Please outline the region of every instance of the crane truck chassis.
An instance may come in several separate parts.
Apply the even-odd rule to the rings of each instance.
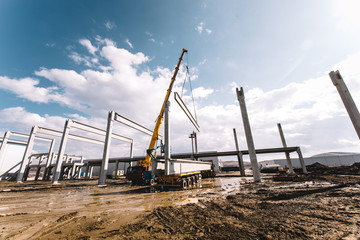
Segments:
[[[168,186],[186,188],[190,187],[197,183],[202,178],[211,177],[215,177],[214,166],[212,162],[204,161],[199,161],[180,159],[173,159],[169,161],[169,174],[165,174],[165,160],[153,160],[153,165],[154,169],[146,171],[146,169],[142,166],[137,166],[129,167],[126,176],[128,180],[132,181],[133,184],[140,185],[151,185]]]

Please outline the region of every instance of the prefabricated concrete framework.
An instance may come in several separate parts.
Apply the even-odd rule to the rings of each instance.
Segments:
[[[147,128],[127,118],[122,116],[114,111],[110,111],[108,115],[108,120],[106,133],[104,149],[103,156],[101,164],[100,175],[98,185],[101,186],[106,186],[106,175],[108,167],[109,161],[109,156],[111,144],[111,139],[112,138],[108,137],[112,135],[114,121],[118,122],[137,130],[146,134],[152,136],[153,132]],[[131,140],[132,146],[131,144],[130,159],[128,162],[131,162],[131,160],[133,156],[133,140]],[[159,139],[162,140],[162,136],[159,135]],[[117,168],[118,162],[117,160],[116,164],[116,168]]]
[[[337,89],[340,96],[347,111],[359,138],[360,140],[360,114],[356,105],[344,81],[339,71],[337,70],[336,72],[332,71],[329,74],[330,77],[333,83]]]
[[[32,148],[33,150],[34,140],[37,139],[47,139],[42,137],[36,136],[36,134],[41,134],[61,137],[63,132],[55,130],[41,127],[37,126],[33,126],[30,133],[25,151],[24,156],[22,160],[21,166],[17,176],[17,182],[22,182],[24,175],[26,167],[28,164],[30,159],[29,158],[31,154]],[[52,155],[55,140],[53,139],[48,139],[52,141],[51,144],[49,152],[48,159],[46,164],[47,168],[46,167],[45,172],[44,176],[48,176],[52,159],[51,153]],[[72,135],[71,138],[75,139],[79,139],[84,138],[76,135]]]
[[[29,138],[29,135],[21,133],[14,132],[8,131],[6,131],[4,135],[2,144],[0,147],[0,162],[2,162],[4,155],[6,147],[7,144],[11,136],[26,138]],[[53,139],[46,138],[42,137],[36,137],[35,139],[43,141],[51,142],[49,153],[50,154],[51,154],[53,145],[55,140]]]
[[[213,151],[215,152],[201,152],[193,154],[194,153],[179,153],[171,154],[171,157],[175,159],[187,159],[193,156],[196,158],[210,157],[231,156],[236,156],[239,154],[245,155],[249,155],[249,150],[242,150],[240,151],[227,151],[219,152]],[[289,152],[287,153],[297,152],[300,162],[304,162],[300,147],[296,146],[297,147],[275,148],[259,149],[255,149],[256,154],[267,154],[280,153]],[[137,161],[141,160],[145,158],[145,156],[135,156],[131,158],[123,157],[109,158],[109,163],[120,162],[124,162]],[[93,166],[97,166],[101,165],[102,159],[92,159],[84,161],[87,162]],[[164,156],[157,156],[157,159],[161,160],[164,159]],[[303,167],[303,173],[307,173],[305,169]]]
[[[59,151],[57,159],[56,165],[53,176],[52,181],[53,184],[57,184],[61,173],[62,160],[68,139],[72,139],[92,143],[102,145],[106,145],[106,141],[97,140],[76,135],[69,134],[71,128],[73,128],[87,132],[93,133],[98,135],[105,136],[105,139],[109,139],[113,138],[122,141],[127,142],[131,144],[131,153],[133,148],[133,140],[129,138],[111,132],[107,137],[107,131],[88,125],[72,120],[68,119],[65,123],[64,130],[62,133]]]
[[[252,136],[250,124],[247,112],[244,93],[242,86],[240,89],[236,88],[237,97],[239,102],[243,123],[245,133],[248,147],[251,164],[253,172],[254,183],[255,182],[260,182],[261,178],[257,159],[256,154],[253,138]]]
[[[64,131],[63,132],[56,130],[41,127],[37,126],[32,127],[22,162],[19,172],[17,176],[17,182],[21,182],[23,180],[25,169],[29,162],[29,158],[34,144],[34,139],[44,139],[41,137],[36,136],[36,134],[41,134],[54,136],[61,137],[61,141],[54,171],[52,181],[53,185],[54,184],[58,183],[60,176],[64,155],[67,139],[71,139],[90,143],[102,145],[105,143],[100,140],[85,137],[69,133],[71,127],[94,133],[102,135],[105,135],[106,132],[103,130],[68,119],[65,123]],[[122,136],[117,134],[113,134],[112,137],[121,140],[132,141],[132,139],[128,138]],[[50,156],[46,165],[48,166],[47,171],[49,171],[52,157]],[[49,175],[49,172],[45,172],[45,176]],[[51,147],[53,149],[53,141]]]

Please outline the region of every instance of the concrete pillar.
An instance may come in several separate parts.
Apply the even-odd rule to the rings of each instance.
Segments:
[[[165,104],[164,114],[165,114],[164,134],[165,146],[165,157],[164,155],[165,163],[165,174],[168,175],[169,175],[169,170],[170,164],[169,162],[171,158],[170,147],[170,118],[169,120],[170,114],[169,115],[170,109],[170,103],[168,100]]]
[[[65,150],[68,138],[69,133],[71,126],[71,120],[67,119],[64,126],[64,129],[62,137],[60,144],[59,150],[57,158],[56,165],[54,169],[52,180],[52,184],[58,184],[58,181],[60,177],[62,170],[62,164]]]
[[[41,180],[45,180],[46,178],[47,172],[50,170],[48,169],[52,162],[53,155],[53,151],[55,142],[55,140],[54,138],[51,142],[49,150],[49,152],[46,163],[44,171],[43,179]]]
[[[119,161],[117,160],[115,164],[115,171],[114,178],[117,179],[118,175]]]
[[[27,166],[29,162],[29,158],[34,144],[35,136],[38,130],[38,126],[33,126],[30,133],[27,144],[22,161],[19,171],[17,175],[17,180],[15,180],[19,183],[22,182],[26,167]]]
[[[86,165],[85,175],[84,179],[88,179],[89,178],[89,174],[90,166],[88,162]]]
[[[335,71],[330,71],[329,75],[333,83],[336,87],[343,102],[355,129],[360,140],[360,114],[356,105],[342,77],[339,72],[340,71],[333,72]]]
[[[130,147],[130,158],[133,158],[134,144],[134,140],[132,140]]]
[[[299,160],[302,167],[303,173],[306,174],[308,173],[306,167],[302,154],[300,148],[296,148],[298,149],[296,150],[298,154]]]
[[[280,123],[277,124],[279,132],[283,147],[286,148],[287,146],[285,138],[283,132],[282,128]],[[286,161],[287,159],[287,164],[289,168],[289,173],[291,174],[295,173],[294,172],[292,164],[290,157],[290,153],[286,152],[285,151]]]
[[[245,174],[245,170],[243,162],[243,157],[241,151],[240,153],[237,137],[236,130],[237,129],[233,128],[234,137],[236,149],[238,152],[237,156],[240,170],[240,176],[246,176]]]
[[[106,178],[108,167],[109,158],[111,141],[113,128],[113,124],[114,120],[115,112],[111,111],[108,115],[108,119],[106,135],[105,140],[103,155],[102,163],[100,171],[100,175],[98,183],[98,186],[106,186]]]
[[[2,143],[0,147],[0,164],[4,161],[6,160],[4,158],[3,160],[5,153],[5,149],[9,138],[11,134],[11,132],[10,131],[6,131],[3,138]]]
[[[260,182],[261,178],[258,164],[256,155],[255,148],[251,131],[250,124],[248,117],[245,101],[245,98],[242,86],[239,92],[238,87],[236,90],[242,116],[245,133],[247,142],[250,159],[253,172],[254,183],[255,182]]]
[[[73,164],[73,165],[71,169],[70,179],[74,179],[75,177],[76,172],[77,168],[77,167],[74,161]]]
[[[39,177],[41,169],[41,164],[43,160],[43,155],[41,155],[39,159],[39,163],[38,164],[36,173],[35,177],[35,181],[37,181]]]
[[[91,179],[93,175],[93,173],[94,167],[92,166],[90,166],[90,170],[89,177]]]

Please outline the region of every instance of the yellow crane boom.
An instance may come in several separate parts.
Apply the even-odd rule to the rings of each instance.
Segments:
[[[155,146],[158,139],[158,137],[163,118],[164,112],[165,104],[168,100],[170,96],[174,82],[180,66],[183,56],[186,52],[189,52],[185,49],[183,49],[177,65],[176,67],[172,78],[165,97],[160,113],[157,119],[156,123],[151,140],[148,149],[153,149]],[[145,159],[138,162],[138,165],[147,167],[151,166],[151,158],[149,154],[147,154]]]

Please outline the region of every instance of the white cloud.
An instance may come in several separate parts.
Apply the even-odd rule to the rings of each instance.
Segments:
[[[87,81],[83,76],[77,73],[73,70],[53,69],[48,70],[44,68],[39,71],[35,71],[35,74],[38,76],[44,77],[56,83],[60,86],[65,88],[76,89],[83,89]]]
[[[212,32],[212,30],[207,28],[205,28],[205,24],[204,22],[200,22],[198,26],[195,27],[195,30],[200,34],[202,34],[203,30],[204,32],[204,29],[207,34],[211,34]]]
[[[126,39],[125,41],[129,46],[129,47],[133,49],[134,48],[132,44],[129,40],[130,39]]]
[[[310,40],[304,40],[301,44],[301,48],[304,50],[308,50],[309,49],[313,46],[313,42]]]
[[[106,21],[104,24],[107,30],[111,30],[117,27],[115,23],[110,21]]]
[[[91,67],[92,65],[92,63],[96,63],[98,60],[96,58],[90,59],[91,58],[87,56],[83,56],[76,52],[72,52],[69,54],[69,58],[70,58],[77,64],[83,64],[87,66],[87,67]],[[96,59],[95,61],[92,59]]]
[[[204,24],[205,23],[201,22],[199,24],[195,29],[201,34],[203,30]]]
[[[156,42],[155,38],[154,38],[152,33],[150,32],[145,32],[145,34],[149,37],[148,41],[155,43]]]
[[[92,45],[93,44],[89,41],[91,40],[85,39],[80,39],[79,42],[81,45],[85,46],[92,55],[95,55],[96,51],[98,51],[98,49]]]
[[[332,3],[333,11],[334,15],[338,18],[338,23],[337,28],[341,30],[341,31],[348,32],[360,31],[360,27],[358,23],[360,22],[360,17],[359,12],[360,6],[360,2],[356,0],[333,0]]]
[[[199,87],[193,90],[193,95],[195,99],[198,98],[206,98],[214,92],[214,90],[212,89],[206,89],[203,87]]]
[[[39,80],[34,79],[30,78],[14,79],[9,78],[0,76],[0,88],[13,92],[21,98],[40,103],[48,103],[48,102],[56,99],[60,101],[64,101],[61,96],[57,94],[52,92],[57,88],[49,88],[37,87]]]
[[[199,61],[199,65],[204,65],[207,61],[207,59],[203,59],[200,63]]]
[[[46,43],[45,46],[48,47],[53,47],[57,44],[54,42],[52,43]]]

